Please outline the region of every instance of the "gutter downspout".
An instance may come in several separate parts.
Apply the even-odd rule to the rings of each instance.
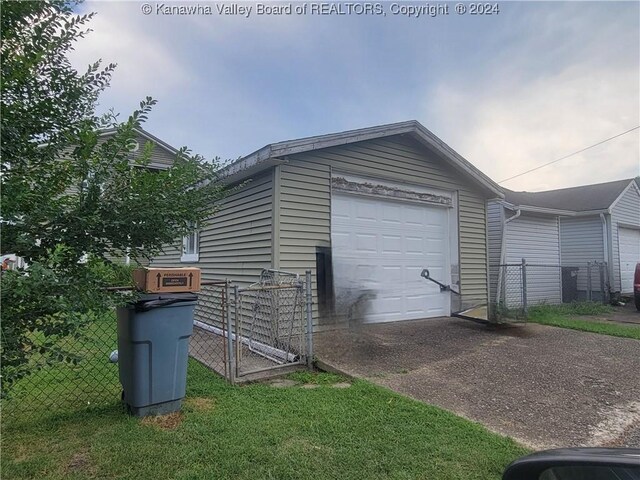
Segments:
[[[506,227],[508,223],[520,217],[522,209],[518,208],[515,215],[504,220],[503,222],[503,226],[501,244],[500,261],[499,265],[505,264],[506,258]],[[499,267],[498,276],[498,281],[495,301],[498,302],[501,294],[501,290],[503,275],[503,268]],[[504,212],[504,205],[503,210]]]
[[[604,253],[603,254],[603,258],[607,265],[607,279],[609,295],[611,291],[611,277],[610,279],[611,272],[611,268],[609,250],[608,230],[607,225],[607,220],[604,214],[600,213],[599,215],[602,222],[603,246]]]

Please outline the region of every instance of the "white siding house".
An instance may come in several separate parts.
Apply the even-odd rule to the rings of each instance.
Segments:
[[[640,261],[640,191],[636,183],[631,183],[611,207],[610,221],[611,247],[611,262],[614,266],[612,280],[613,291],[619,291],[624,294],[633,294],[633,277],[636,263]]]
[[[492,291],[492,302],[496,301],[496,293],[500,279],[500,264],[519,263],[524,257],[528,264],[547,264],[562,267],[583,267],[577,274],[577,291],[587,291],[587,275],[585,267],[588,262],[606,262],[608,273],[607,281],[609,293],[627,295],[633,292],[632,278],[636,263],[640,261],[640,178],[605,183],[543,192],[513,192],[505,189],[505,199],[491,202],[489,209],[490,266]],[[548,303],[562,302],[562,277],[557,275],[544,274],[542,268],[527,269],[529,301],[544,300]]]

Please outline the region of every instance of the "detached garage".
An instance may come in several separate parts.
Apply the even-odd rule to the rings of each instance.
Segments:
[[[486,304],[489,297],[486,208],[488,200],[503,197],[497,185],[420,124],[411,121],[271,144],[235,162],[225,170],[225,181],[234,184],[247,183],[223,201],[220,210],[198,237],[196,252],[171,249],[153,261],[154,265],[179,265],[186,262],[197,263],[206,278],[227,278],[242,283],[254,282],[264,267],[300,273],[312,269],[314,282],[314,320],[318,329],[346,321],[369,322],[387,322],[444,316],[471,306]],[[421,278],[420,272],[427,267],[431,276],[460,295]],[[192,239],[184,245],[194,245]]]

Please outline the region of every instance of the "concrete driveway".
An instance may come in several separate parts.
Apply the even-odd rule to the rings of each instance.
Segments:
[[[537,449],[565,446],[640,446],[640,341],[532,324],[499,328],[481,325],[451,317],[389,324],[364,325],[349,329],[319,333],[314,336],[316,356],[323,362],[350,375],[365,378],[422,401],[450,410]]]
[[[588,316],[583,318],[591,319],[597,321],[608,321],[623,324],[633,324],[640,325],[640,311],[637,310],[633,301],[631,301],[622,306],[613,307],[611,312],[610,312],[595,316]]]

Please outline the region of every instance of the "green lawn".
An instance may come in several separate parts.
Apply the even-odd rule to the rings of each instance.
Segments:
[[[128,417],[115,399],[107,405],[80,410],[57,411],[33,420],[27,417],[4,421],[2,436],[2,477],[6,479],[39,478],[212,479],[232,478],[247,479],[329,479],[344,478],[499,479],[502,470],[510,462],[528,451],[510,439],[493,434],[482,427],[443,410],[414,401],[363,381],[356,381],[349,388],[339,389],[330,385],[345,380],[334,375],[301,373],[291,376],[299,385],[279,389],[262,384],[233,387],[193,360],[189,367],[188,396],[182,415],[150,421]],[[301,388],[304,383],[318,384],[314,389]]]
[[[612,307],[597,303],[572,303],[560,305],[543,305],[529,308],[529,313],[528,320],[532,322],[547,325],[620,337],[630,338],[640,340],[640,326],[632,325],[623,325],[606,321],[600,321],[595,318],[588,318],[592,316],[605,314],[612,311]]]

